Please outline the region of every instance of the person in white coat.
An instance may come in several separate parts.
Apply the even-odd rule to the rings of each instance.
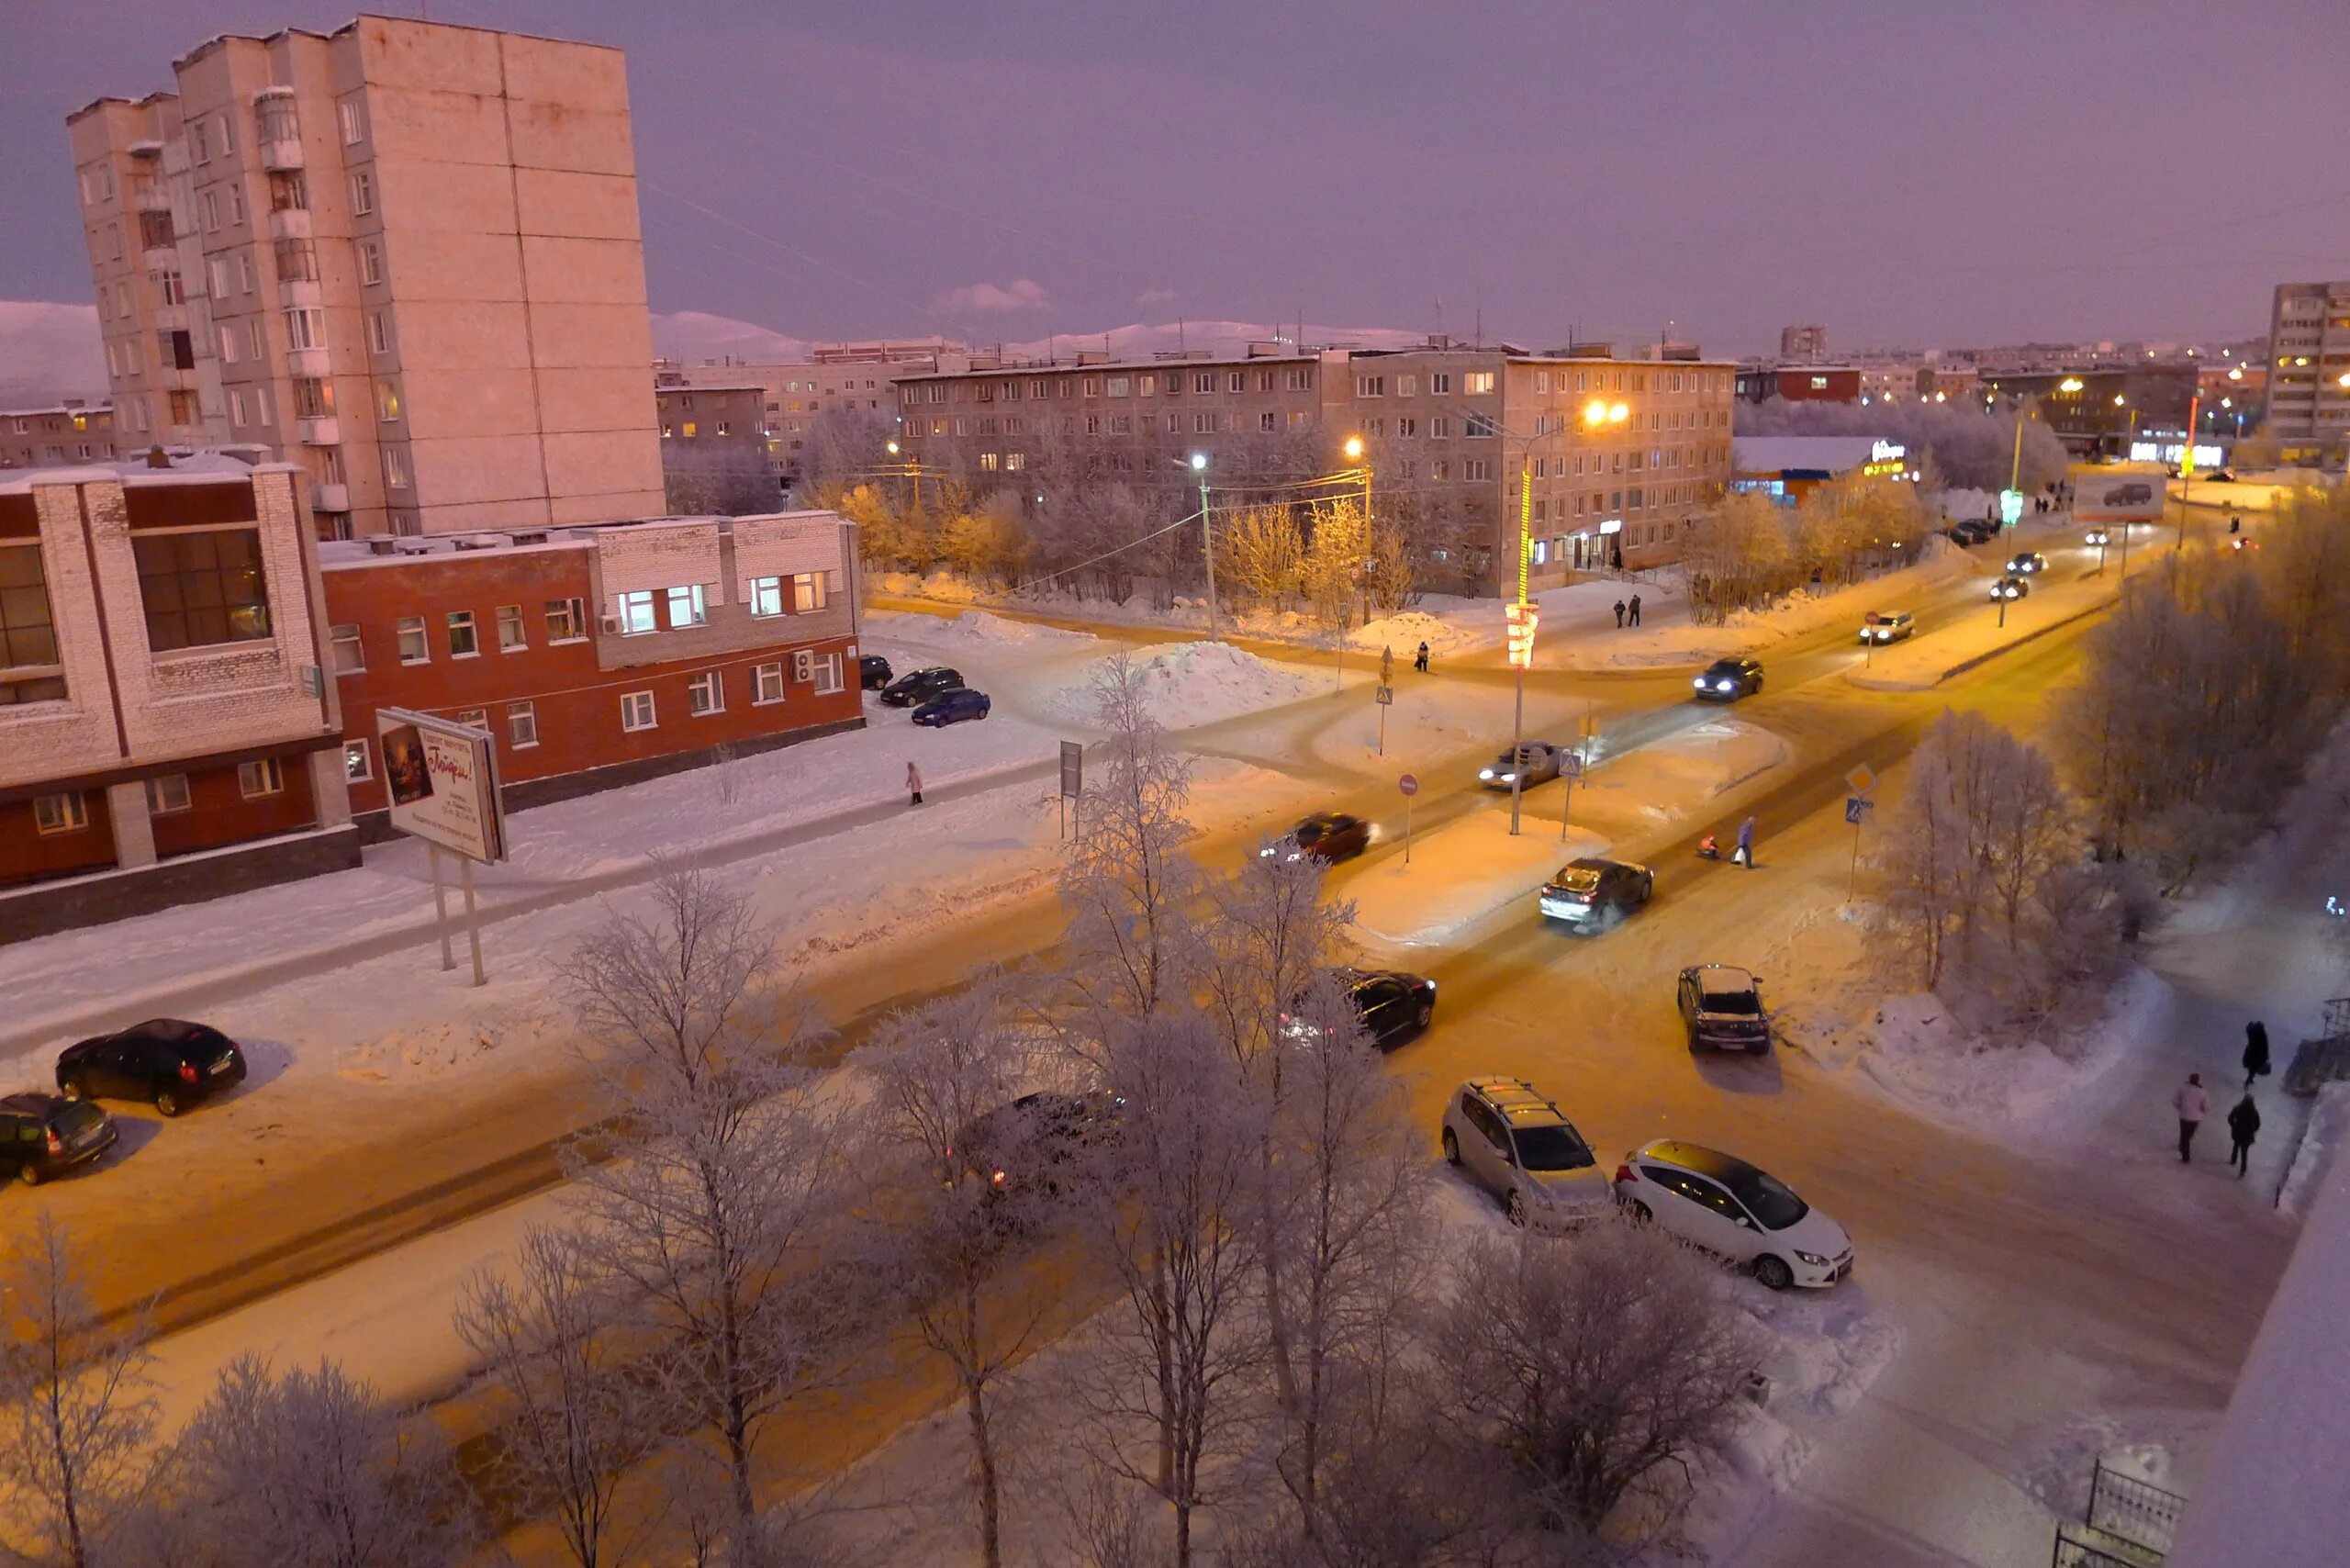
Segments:
[[[910,795],[910,806],[919,806],[923,803],[922,778],[915,764],[910,759],[906,771],[906,787]]]
[[[2198,1073],[2190,1073],[2173,1099],[2178,1120],[2178,1147],[2181,1162],[2191,1161],[2191,1144],[2201,1121],[2209,1114],[2209,1097]]]

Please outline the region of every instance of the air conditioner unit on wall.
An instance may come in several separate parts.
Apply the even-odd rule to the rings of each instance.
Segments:
[[[792,655],[793,679],[801,682],[813,682],[815,655],[810,650],[795,650]]]
[[[621,618],[616,614],[605,614],[600,619],[601,631],[608,635],[621,635],[622,629]]]

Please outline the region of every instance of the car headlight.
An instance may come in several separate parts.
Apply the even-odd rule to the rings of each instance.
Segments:
[[[1494,768],[1488,767],[1481,770],[1479,777],[1482,780],[1490,781],[1495,777]]]
[[[1259,850],[1259,857],[1272,857],[1277,852],[1273,847],[1264,847]]]
[[[1795,1249],[1795,1256],[1806,1264],[1818,1268],[1824,1268],[1829,1266],[1830,1260],[1824,1256]]]
[[[1717,689],[1722,691],[1730,691],[1733,688],[1733,681],[1727,679],[1718,682]]]
[[[1706,688],[1707,683],[1704,678],[1700,677],[1695,678],[1693,684],[1696,689],[1701,690]]]

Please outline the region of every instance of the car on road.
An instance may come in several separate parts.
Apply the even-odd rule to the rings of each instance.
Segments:
[[[1581,930],[1609,929],[1652,899],[1654,873],[1644,866],[1589,856],[1568,862],[1540,890],[1539,907],[1545,919],[1561,921]]]
[[[2048,566],[2047,558],[2040,553],[2029,552],[2017,554],[2007,562],[2007,572],[2017,575],[2031,575],[2044,571]]]
[[[1606,1214],[1611,1188],[1584,1139],[1556,1103],[1521,1078],[1496,1076],[1466,1081],[1448,1102],[1441,1124],[1440,1142],[1445,1159],[1498,1197],[1513,1224],[1539,1228],[1567,1228],[1594,1221]]]
[[[991,709],[991,700],[986,694],[966,688],[958,688],[942,692],[917,707],[911,717],[913,724],[925,727],[942,727],[960,722],[987,719]]]
[[[1729,657],[1717,661],[1692,680],[1695,696],[1702,700],[1733,701],[1760,690],[1763,682],[1763,670],[1760,661],[1750,657]]]
[[[2108,530],[2102,527],[2094,527],[2087,530],[2084,537],[2085,545],[2104,548],[2112,541]]]
[[[1739,1049],[1756,1054],[1767,1053],[1771,1047],[1770,1017],[1760,994],[1760,980],[1747,969],[1732,966],[1707,964],[1682,969],[1677,983],[1677,1005],[1685,1026],[1689,1048]]]
[[[2018,576],[2009,575],[1997,579],[1990,589],[1990,599],[1995,601],[2019,599],[2029,595],[2031,586],[2029,578]]]
[[[1864,616],[1859,639],[1863,644],[1882,644],[1908,638],[1914,634],[1914,613],[1908,611],[1872,611]]]
[[[965,687],[966,683],[959,671],[945,666],[930,666],[893,678],[881,689],[879,695],[885,705],[899,707],[916,706],[946,691]]]
[[[887,688],[894,678],[887,657],[874,655],[861,655],[858,659],[860,689],[870,691],[880,691]]]
[[[1999,525],[1982,519],[1970,518],[1954,521],[1946,531],[1953,540],[1963,546],[1979,544],[1987,542],[1999,532]]]
[[[1487,789],[1510,790],[1515,781],[1521,790],[1560,777],[1561,752],[1559,746],[1543,741],[1526,741],[1517,745],[1515,763],[1512,751],[1505,750],[1478,774],[1481,783]],[[1521,770],[1525,776],[1521,782],[1516,778]]]
[[[1652,1141],[1628,1154],[1614,1174],[1613,1188],[1617,1200],[1634,1219],[1650,1222],[1742,1268],[1771,1290],[1829,1287],[1850,1275],[1854,1249],[1844,1228],[1808,1204],[1783,1183],[1740,1159],[1690,1143],[1668,1139]]]
[[[2231,470],[2224,468],[2218,468],[2199,476],[2203,480],[2213,483],[2237,483],[2237,477]]]
[[[1315,812],[1303,819],[1281,841],[1262,846],[1259,856],[1268,858],[1284,855],[1292,860],[1308,857],[1326,864],[1361,855],[1368,848],[1371,836],[1370,824],[1347,813]]]
[[[1058,1192],[1088,1154],[1115,1140],[1124,1102],[1107,1090],[1078,1093],[1044,1091],[1025,1094],[973,1119],[957,1131],[947,1149],[947,1164],[940,1178],[950,1186],[965,1179],[985,1179],[993,1192],[1018,1190],[1034,1181],[1038,1191]]]
[[[0,1175],[11,1175],[26,1185],[34,1185],[62,1173],[78,1164],[96,1159],[118,1137],[113,1119],[95,1104],[32,1091],[0,1096]]]
[[[236,1043],[208,1025],[157,1018],[112,1034],[83,1040],[61,1052],[53,1074],[60,1092],[69,1099],[116,1099],[146,1102],[167,1118],[227,1092],[246,1079],[249,1065]]]
[[[1437,989],[1436,981],[1407,971],[1338,969],[1337,978],[1344,984],[1371,1043],[1383,1050],[1426,1031],[1432,1022]]]

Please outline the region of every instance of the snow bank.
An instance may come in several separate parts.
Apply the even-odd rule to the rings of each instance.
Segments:
[[[1228,644],[1194,642],[1151,646],[1130,655],[1131,666],[1153,718],[1170,729],[1186,728],[1284,705],[1331,690],[1331,676],[1270,662]],[[1097,722],[1097,698],[1092,686],[1093,669],[1089,669],[1080,680],[1041,698],[1043,709],[1058,717],[1085,724]]]
[[[1101,642],[1092,634],[1028,621],[1012,619],[985,610],[970,609],[950,619],[919,613],[875,612],[868,617],[869,631],[884,640],[936,647],[1019,648],[1044,645],[1077,648]]]
[[[1576,857],[1604,853],[1609,841],[1585,830],[1570,827],[1569,840],[1561,844],[1557,819],[1561,792],[1558,784],[1544,784],[1524,797],[1521,834],[1509,835],[1506,797],[1497,797],[1494,805],[1414,838],[1411,865],[1396,855],[1349,879],[1341,890],[1356,903],[1356,927],[1370,941],[1395,947],[1432,946],[1448,942],[1472,923],[1515,902],[1524,901],[1531,917],[1533,893],[1561,866]]]
[[[2277,1207],[2288,1215],[2299,1215],[2306,1210],[2324,1175],[2333,1163],[2346,1129],[2350,1131],[2350,1082],[2337,1082],[2323,1085],[2312,1105],[2277,1198]]]
[[[1606,756],[1603,734],[1601,761],[1586,772],[1576,791],[1573,813],[1605,821],[1634,823],[1645,827],[1663,827],[1698,815],[1711,801],[1790,759],[1794,751],[1781,736],[1740,721],[1724,718],[1705,721],[1618,756]]]

